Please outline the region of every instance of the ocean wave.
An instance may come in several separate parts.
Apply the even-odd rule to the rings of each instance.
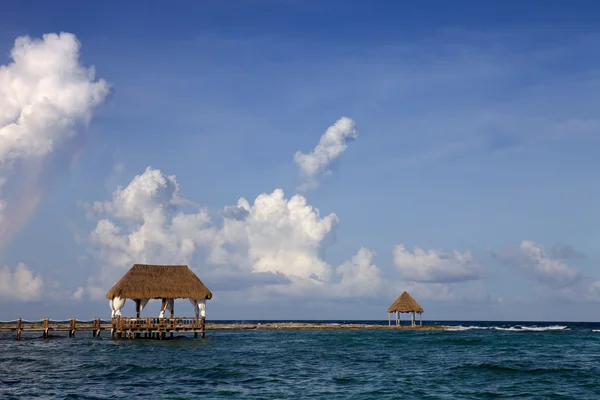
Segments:
[[[492,328],[493,327],[473,326],[444,326],[445,330],[448,331],[458,331],[477,330],[487,330]]]
[[[568,326],[559,325],[543,326],[526,326],[518,325],[509,327],[493,326],[460,326],[444,326],[446,331],[457,331],[480,330],[486,330],[509,331],[521,332],[528,331],[540,332],[547,331],[558,331],[569,330]]]
[[[580,371],[572,368],[562,367],[533,367],[522,365],[507,365],[488,363],[476,363],[474,364],[469,364],[452,367],[449,369],[456,370],[473,370],[479,372],[485,370],[495,372],[515,374],[515,373],[528,374],[553,374],[576,373]]]

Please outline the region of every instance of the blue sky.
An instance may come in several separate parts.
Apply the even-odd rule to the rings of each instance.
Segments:
[[[251,273],[268,272],[294,276],[294,266],[266,266],[252,257],[252,238],[227,238],[231,257],[214,264],[209,258],[215,242],[201,244],[186,258],[216,295],[208,306],[209,319],[286,318],[384,318],[387,306],[404,290],[410,290],[425,309],[427,319],[597,320],[600,221],[597,150],[600,121],[597,117],[600,59],[597,52],[599,6],[582,0],[575,6],[560,2],[423,2],[411,5],[392,2],[282,1],[144,3],[104,2],[102,7],[90,7],[74,1],[50,5],[12,1],[3,3],[0,15],[0,65],[12,63],[9,53],[17,37],[69,32],[81,43],[80,62],[110,84],[110,93],[93,110],[93,117],[75,158],[70,143],[57,161],[43,173],[44,194],[29,218],[3,244],[0,261],[12,275],[21,261],[45,282],[37,298],[0,297],[5,304],[0,319],[22,316],[103,316],[109,306],[93,292],[108,287],[127,270],[107,258],[107,248],[89,238],[102,217],[135,232],[137,228],[115,213],[103,217],[86,215],[84,204],[111,201],[118,185],[125,187],[150,166],[167,176],[176,175],[183,197],[207,210],[217,230],[224,226],[218,211],[244,197],[252,206],[256,197],[281,187],[287,200],[297,192],[324,217],[334,212],[339,221],[322,243],[296,243],[298,232],[275,246],[282,261],[319,253],[308,262],[324,263],[334,271],[364,247],[375,252],[365,265],[376,265],[379,282],[365,293],[332,277],[316,296],[299,280],[271,287]],[[343,115],[353,119],[360,134],[328,168],[332,174],[319,178],[318,188],[297,191],[304,178],[293,158],[296,152],[311,153],[324,132]],[[441,256],[427,261],[409,257],[398,263],[392,250],[402,243],[413,257],[414,246]],[[218,274],[225,269],[244,282],[231,286]],[[586,257],[561,253],[559,246],[570,246]],[[17,190],[22,181],[13,176],[6,190]],[[472,263],[453,255],[453,251],[472,254]],[[370,269],[357,262],[356,277]],[[234,229],[256,232],[248,222]],[[448,281],[446,270],[456,271],[457,280]],[[70,298],[81,287],[83,295]],[[268,252],[261,238],[260,251]]]

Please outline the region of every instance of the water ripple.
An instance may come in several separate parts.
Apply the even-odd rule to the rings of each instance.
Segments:
[[[210,332],[206,341],[182,337],[164,341],[151,340],[119,341],[81,336],[73,338],[45,340],[34,338],[19,342],[0,337],[0,399],[147,399],[231,398],[274,399],[299,397],[309,399],[486,399],[509,398],[531,399],[552,398],[573,399],[600,398],[600,336],[591,329],[572,331],[530,331],[526,334],[490,329],[469,329],[449,332],[351,331],[274,331]]]

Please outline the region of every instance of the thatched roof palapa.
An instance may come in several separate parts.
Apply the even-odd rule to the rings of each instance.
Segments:
[[[194,273],[185,265],[151,265],[135,264],[107,293],[106,298],[109,299],[116,297],[132,299],[182,298],[201,299],[212,299],[212,293]]]
[[[414,299],[408,292],[404,291],[392,304],[388,309],[388,313],[396,312],[405,313],[410,313],[414,312],[419,313],[423,313],[423,309]]]

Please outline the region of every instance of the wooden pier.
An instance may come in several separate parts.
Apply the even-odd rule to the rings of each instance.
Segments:
[[[99,337],[103,331],[110,332],[110,337],[118,339],[152,338],[161,339],[172,338],[176,332],[192,332],[197,339],[199,332],[203,340],[205,337],[205,317],[138,318],[134,317],[116,317],[109,321],[102,321],[99,317],[88,321],[83,321],[73,318],[66,321],[53,321],[47,318],[37,321],[28,321],[21,319],[13,321],[3,321],[0,325],[0,332],[15,332],[17,340],[21,340],[24,333],[40,332],[45,340],[54,332],[66,332],[69,337],[74,337],[77,332],[91,332],[93,337]]]

